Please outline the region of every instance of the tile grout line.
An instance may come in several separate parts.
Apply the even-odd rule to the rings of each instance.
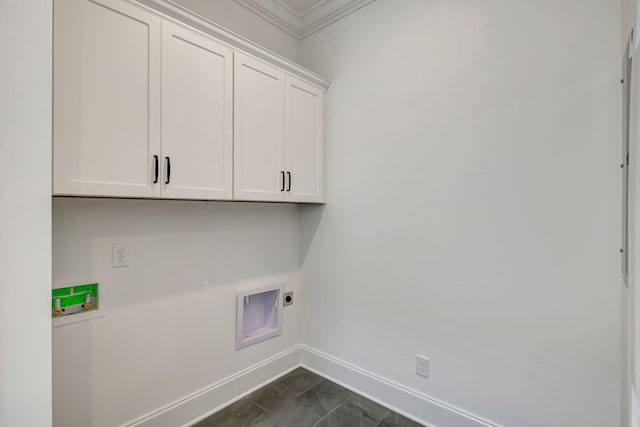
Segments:
[[[349,401],[354,397],[355,393],[348,390],[351,395],[349,395],[342,401],[333,409],[330,411],[324,416],[315,424],[312,427],[316,425],[326,418],[335,411]],[[330,383],[332,383],[331,382],[327,380],[323,380]]]
[[[321,378],[320,379],[320,380],[312,385],[305,389],[294,397],[293,399],[300,397],[300,396],[308,391],[312,388],[318,385],[324,381],[327,381]]]
[[[316,425],[321,421],[322,421],[323,417],[320,417],[316,414],[301,405],[296,403],[299,407],[308,413],[318,418],[318,422],[317,420],[313,425],[312,423],[312,427]]]
[[[349,397],[336,406],[334,409],[329,412],[323,417],[321,417],[319,421],[316,423],[311,426],[313,427],[317,425],[323,420],[328,417],[340,407],[344,404],[349,400],[352,398],[350,397]]]
[[[295,395],[290,399],[287,400],[272,410],[269,410],[263,407],[259,404],[252,398],[250,399],[251,403],[252,403],[261,409],[267,414],[277,413],[283,406],[289,403],[294,402],[296,398],[297,398],[312,388],[324,381],[328,381],[321,377],[314,374],[318,377],[318,381],[314,383],[299,393]],[[270,383],[259,389],[253,392],[250,396],[267,387],[272,386],[279,382],[287,376],[291,374],[291,372],[283,377],[277,380],[273,383]],[[307,411],[318,417],[319,416],[308,410]],[[307,409],[299,405],[301,407],[306,410]],[[289,387],[286,385],[285,389]],[[306,372],[310,371],[305,370]]]
[[[245,420],[244,420],[241,427],[249,427],[253,424],[255,420],[251,420],[250,418]],[[261,418],[266,414],[268,414],[264,409],[255,404],[252,400],[251,403],[258,407],[258,408],[263,410],[262,415],[261,413],[259,418],[258,416],[258,420]]]
[[[389,416],[393,414],[399,417],[399,414],[383,405],[379,405],[374,402],[375,406],[380,406],[386,412],[377,423],[373,417],[369,417],[365,416],[371,411],[371,415],[379,411],[370,408],[366,405],[361,407],[357,402],[360,398],[366,401],[370,400],[353,391],[346,389],[348,393],[343,400],[339,401],[335,407],[323,416],[318,415],[312,410],[304,406],[295,400],[314,389],[323,385],[323,384],[334,385],[342,389],[343,387],[304,368],[301,369],[315,376],[310,378],[316,381],[299,392],[294,394],[272,410],[268,410],[255,400],[255,394],[268,387],[275,387],[274,389],[280,395],[280,386],[284,386],[281,390],[285,395],[288,395],[287,391],[292,391],[291,388],[296,388],[304,384],[310,377],[300,376],[294,376],[292,381],[288,385],[278,383],[286,378],[288,374],[271,383],[265,385],[248,396],[248,400],[252,407],[261,411],[260,415],[251,421],[247,418],[240,420],[243,426],[249,426],[256,422],[265,422],[270,418],[279,414],[285,405],[292,405],[300,409],[305,413],[312,417],[310,426],[315,427],[319,426],[337,411],[344,407],[344,411],[350,414],[349,417],[356,416],[360,419],[360,424],[364,419],[369,427],[381,427]],[[355,409],[348,407],[349,402],[354,402]],[[217,412],[218,413],[230,408],[233,404]],[[300,383],[296,384],[295,380],[300,380]],[[290,425],[283,426],[282,427],[294,427]],[[214,416],[216,414],[212,414],[209,418]],[[316,393],[311,393],[312,397]]]
[[[357,397],[363,397],[352,391],[353,395],[348,397],[338,405],[332,410],[319,420],[319,421],[311,426],[314,427],[320,424],[324,419],[329,417],[331,414],[339,409],[350,401]],[[390,410],[382,405],[378,405],[387,411],[379,421],[371,420],[371,423],[374,425],[371,427],[377,427],[381,425],[388,416],[395,412]],[[354,415],[358,415],[357,413],[346,408],[345,410],[349,412]]]
[[[295,397],[298,397],[317,385],[326,380],[321,377],[318,376],[318,381],[313,384],[304,390]]]
[[[314,387],[320,384],[324,381],[326,382],[326,380],[321,377],[316,375],[317,374],[312,374],[317,376],[318,377],[318,381],[308,387],[291,399],[291,402],[293,402],[305,411],[310,414],[319,418],[316,422],[312,424],[312,427],[315,426],[323,420],[325,418],[319,416],[303,406],[296,402],[295,403],[295,399],[299,397]],[[305,369],[306,372],[311,372],[309,371]]]
[[[252,399],[251,398],[251,403],[258,407],[258,408],[262,410],[266,413],[269,414],[270,412],[268,410],[261,406]]]

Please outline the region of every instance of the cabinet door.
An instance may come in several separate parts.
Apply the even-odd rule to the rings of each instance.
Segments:
[[[285,199],[294,202],[324,202],[325,167],[325,94],[321,89],[293,77],[288,77],[286,87],[286,99],[285,103],[286,119],[285,143],[286,149],[285,165],[288,175],[287,189]]]
[[[160,185],[154,185],[154,154],[160,153],[160,18],[142,9],[119,0],[57,0],[54,4],[54,143],[53,149],[54,194],[149,197],[160,196]]]
[[[234,82],[234,200],[282,201],[284,197],[283,185],[284,161],[284,73],[269,65],[244,55],[235,53]]]
[[[232,138],[233,124],[233,50],[203,35],[164,20],[162,27],[162,161],[164,167],[162,197],[193,199],[232,199],[233,142]],[[168,173],[166,157],[170,159],[171,173],[167,184]]]

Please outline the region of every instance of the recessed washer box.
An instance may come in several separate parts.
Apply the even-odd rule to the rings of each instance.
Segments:
[[[88,281],[65,286],[57,286],[52,289],[52,300],[51,304],[52,316],[52,327],[57,327],[102,317],[105,317],[104,302],[104,288],[99,281]]]
[[[237,296],[237,320],[236,349],[240,349],[247,346],[260,342],[280,334],[282,327],[282,304],[280,303],[284,286],[282,285],[276,285],[239,293]]]

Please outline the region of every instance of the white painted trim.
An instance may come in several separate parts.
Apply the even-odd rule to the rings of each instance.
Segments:
[[[263,60],[307,81],[318,86],[326,91],[329,87],[331,83],[328,79],[270,51],[247,39],[169,0],[139,0],[140,3],[147,6],[153,10],[175,20],[179,23],[185,24],[216,38],[218,40],[236,49]]]
[[[203,389],[175,401],[122,425],[122,427],[161,427],[188,426],[203,419],[296,368],[300,365],[302,346],[298,345],[285,351],[225,378]]]
[[[267,10],[251,1],[245,0],[235,0],[236,2],[267,21],[272,24],[299,40],[303,39],[302,32],[284,20],[271,13]]]
[[[349,15],[363,7],[374,1],[375,0],[361,0],[351,4],[319,21],[303,30],[301,38],[303,39],[329,25]]]
[[[302,366],[334,382],[343,386],[409,418],[426,425],[453,427],[502,427],[496,423],[429,396],[339,359],[302,344]]]
[[[278,16],[261,6],[256,1],[250,0],[235,0],[236,2],[260,16],[272,24],[300,40],[301,40],[329,25],[347,16],[375,0],[359,0],[355,1],[319,20],[305,27],[297,26]],[[301,16],[298,12],[292,10],[285,5],[295,15]]]
[[[305,345],[296,346],[225,378],[201,390],[177,400],[127,423],[120,427],[169,427],[178,426],[187,427],[207,417],[300,366],[361,395],[419,423],[432,427],[436,426],[457,427],[503,427],[498,424],[402,385]],[[634,393],[634,419],[636,423],[639,419],[637,411],[640,407]],[[637,423],[632,427],[640,427]]]
[[[301,12],[300,12],[296,10],[284,0],[274,0],[280,5],[288,10],[292,13],[299,17],[310,12],[311,11],[316,9],[327,2],[329,0],[319,0],[314,4],[310,7]]]

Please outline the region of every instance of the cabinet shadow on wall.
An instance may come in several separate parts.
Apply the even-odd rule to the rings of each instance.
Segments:
[[[300,267],[300,235],[298,206],[293,204],[117,199],[57,198],[53,198],[53,282],[58,285],[104,275],[109,289],[109,307],[121,306],[179,295],[201,292],[235,284],[250,279],[263,278],[297,271]],[[129,246],[130,266],[126,268],[112,268],[111,253],[113,244],[125,244]]]
[[[322,218],[326,205],[322,204],[305,204],[300,206],[300,221],[301,225],[300,246],[300,266],[303,265],[314,239]]]

